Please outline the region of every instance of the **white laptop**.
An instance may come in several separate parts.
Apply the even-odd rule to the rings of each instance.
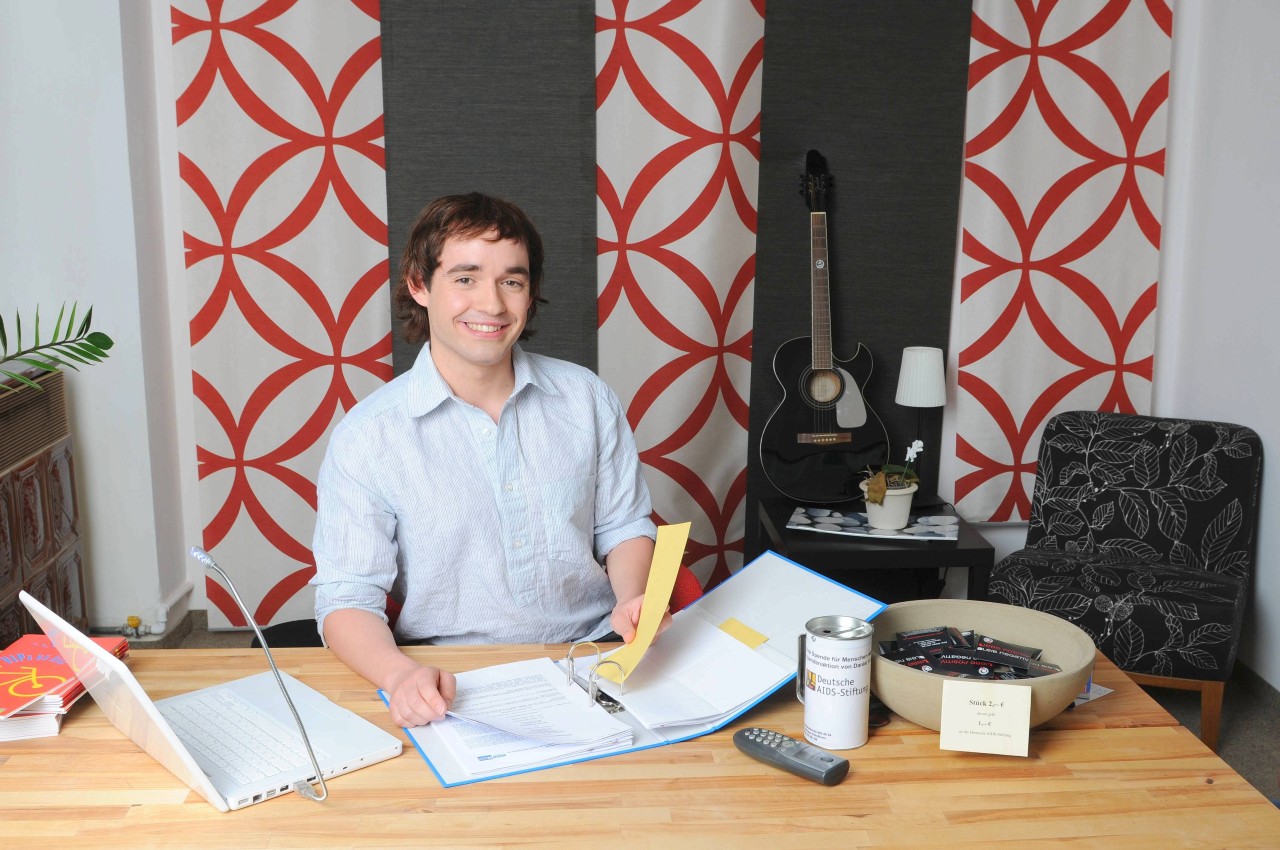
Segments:
[[[24,591],[18,596],[111,722],[171,772],[221,811],[239,809],[290,791],[298,780],[315,781],[314,770],[289,708],[271,671],[158,701],[151,700],[126,665]],[[324,777],[328,779],[400,755],[402,741],[339,705],[284,672],[280,673],[302,719]]]

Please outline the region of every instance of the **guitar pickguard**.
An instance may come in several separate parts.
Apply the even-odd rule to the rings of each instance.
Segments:
[[[849,371],[838,367],[834,370],[841,374],[846,388],[852,388],[852,391],[845,391],[836,404],[836,422],[841,428],[850,429],[858,428],[867,422],[867,407],[858,386]]]

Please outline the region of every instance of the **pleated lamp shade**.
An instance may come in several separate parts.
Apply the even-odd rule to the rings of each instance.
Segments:
[[[899,405],[913,407],[938,407],[946,404],[945,374],[942,349],[933,347],[914,346],[904,348],[895,401]]]

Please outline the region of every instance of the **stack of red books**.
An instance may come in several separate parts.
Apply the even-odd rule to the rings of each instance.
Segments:
[[[0,741],[50,736],[59,732],[62,719],[70,708],[85,692],[84,686],[60,652],[44,634],[26,634],[0,653]],[[92,638],[103,648],[121,658],[127,656],[128,644],[123,636]],[[72,647],[68,651],[79,651]]]

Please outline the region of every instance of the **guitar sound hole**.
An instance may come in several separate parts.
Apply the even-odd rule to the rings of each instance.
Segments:
[[[809,373],[805,381],[806,389],[806,394],[816,405],[830,405],[840,398],[843,390],[843,382],[839,375],[833,370],[816,370]]]

